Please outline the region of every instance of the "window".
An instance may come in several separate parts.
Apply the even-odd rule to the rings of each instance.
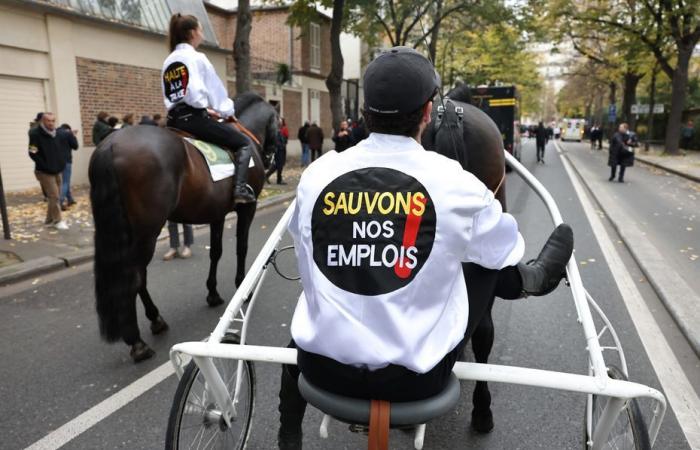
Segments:
[[[315,23],[310,23],[310,67],[313,69],[320,69],[321,65],[321,51],[320,47],[321,43],[320,30],[320,25]]]

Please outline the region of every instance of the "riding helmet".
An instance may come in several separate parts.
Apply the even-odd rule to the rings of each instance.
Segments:
[[[431,62],[424,56],[414,49],[403,46],[397,46],[390,49],[381,54],[369,64],[365,72],[363,81],[365,109],[373,113],[384,114],[404,114],[416,111],[436,94],[440,86],[440,79]]]

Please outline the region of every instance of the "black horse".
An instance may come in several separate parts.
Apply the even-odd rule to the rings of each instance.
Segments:
[[[217,266],[222,253],[222,243],[225,215],[234,209],[237,213],[237,257],[236,286],[244,279],[249,230],[256,211],[256,203],[233,205],[233,177],[213,183],[205,159],[193,146],[172,130],[148,126],[134,126],[115,132],[102,142],[92,156],[89,167],[90,195],[95,226],[95,260],[94,265],[96,301],[101,335],[110,343],[122,338],[131,348],[131,356],[137,363],[155,354],[141,339],[136,316],[136,294],[140,295],[153,335],[167,330],[168,326],[160,315],[147,290],[147,267],[153,257],[157,238],[166,221],[195,224],[211,224],[210,270],[207,281],[208,295],[206,300],[211,307],[224,303],[217,290]],[[276,109],[256,94],[246,93],[235,99],[239,121],[257,137],[266,156],[274,152],[278,120]],[[260,153],[256,151],[253,156],[255,166],[248,170],[248,182],[258,197],[264,181],[264,168]]]
[[[482,111],[471,104],[469,90],[466,85],[461,85],[449,92],[443,104],[434,103],[432,122],[423,134],[422,143],[426,149],[435,151],[459,162],[463,168],[473,174],[495,193],[505,211],[506,206],[505,187],[505,161],[502,136],[495,123]],[[499,271],[486,269],[475,264],[465,263],[463,269],[469,298],[470,306],[466,336],[471,336],[472,349],[477,363],[487,363],[494,339],[494,329],[491,312],[495,296],[514,299],[515,295],[502,285],[508,282],[499,282]],[[490,408],[491,398],[487,383],[479,381],[476,385],[473,396],[472,427],[479,432],[489,432],[494,427],[492,412]]]

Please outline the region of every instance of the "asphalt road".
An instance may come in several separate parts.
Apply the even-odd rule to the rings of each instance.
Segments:
[[[164,336],[151,337],[141,308],[139,317],[144,336],[157,352],[156,358],[135,366],[131,362],[125,344],[108,345],[99,340],[92,291],[93,280],[90,265],[4,289],[0,294],[0,381],[0,447],[6,449],[25,448],[166,362],[169,348],[177,342],[203,339],[214,327],[222,310],[206,307],[204,284],[208,265],[206,232],[196,236],[193,259],[168,262],[153,260],[149,274],[151,294],[171,328]],[[496,428],[488,435],[477,435],[469,429],[472,382],[462,383],[462,402],[456,410],[428,425],[425,449],[576,449],[583,448],[582,437],[585,397],[578,394],[501,384],[491,384]],[[495,363],[587,374],[587,360],[584,341],[569,290],[563,286],[547,297],[518,301],[497,301],[494,311],[496,339],[490,360]],[[553,147],[549,145],[545,165],[535,165],[533,140],[523,146],[523,162],[553,194],[566,221],[574,226],[577,258],[585,285],[616,327],[626,351],[632,380],[662,389],[634,327],[571,184]],[[162,449],[170,405],[178,382],[172,375],[69,442],[64,449]],[[253,318],[249,343],[282,346],[289,341],[289,322],[300,286],[272,274],[264,287]],[[511,173],[507,179],[508,208],[516,217],[527,243],[526,258],[535,257],[552,228],[547,213],[536,195]],[[258,385],[250,449],[275,448],[279,366],[256,363]],[[697,392],[699,376],[698,362],[621,244],[618,250],[658,322]],[[330,441],[318,438],[319,412],[310,409],[305,422],[305,449],[352,449],[366,447],[365,438],[348,432],[345,425],[332,422]],[[226,230],[219,289],[225,298],[234,294],[234,228]],[[670,408],[655,447],[661,449],[684,449],[689,448],[673,412]],[[253,227],[250,256],[255,254],[284,210],[280,207],[259,212]],[[411,448],[411,437],[399,431],[391,431],[392,448]],[[648,415],[649,403],[641,404]]]

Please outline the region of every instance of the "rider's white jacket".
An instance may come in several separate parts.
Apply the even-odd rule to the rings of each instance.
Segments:
[[[161,76],[165,106],[169,110],[177,103],[183,102],[195,108],[210,108],[215,110],[224,117],[234,116],[234,103],[228,96],[227,90],[218,76],[213,66],[204,53],[196,51],[190,44],[182,43],[176,46],[174,51],[164,61]]]
[[[326,356],[343,363],[377,369],[393,363],[423,374],[434,367],[464,337],[468,316],[468,298],[460,262],[474,262],[486,268],[499,269],[519,262],[524,253],[524,242],[513,217],[503,212],[500,204],[484,184],[453,160],[426,150],[412,138],[373,133],[369,138],[342,153],[331,151],[312,164],[304,173],[298,186],[296,210],[289,226],[295,245],[303,288],[292,322],[291,333],[298,346],[307,351]]]

